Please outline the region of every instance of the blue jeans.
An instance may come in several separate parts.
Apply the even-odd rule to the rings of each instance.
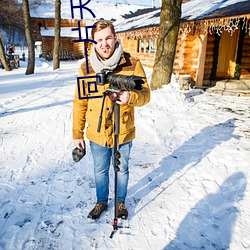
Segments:
[[[114,148],[110,148],[101,146],[95,143],[90,141],[90,145],[91,151],[93,157],[94,165],[94,170],[96,190],[97,202],[101,202],[105,204],[109,203],[108,202],[109,190],[109,172],[111,160],[113,164]],[[117,200],[124,203],[127,193],[127,189],[129,176],[128,163],[130,155],[130,151],[132,146],[132,141],[119,145],[119,151],[121,155],[120,161],[121,163],[119,166],[120,170],[118,173],[118,187]]]

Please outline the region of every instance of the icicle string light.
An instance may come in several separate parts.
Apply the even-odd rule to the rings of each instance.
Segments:
[[[185,22],[181,22],[179,30],[179,34],[184,34],[185,36],[191,33],[193,34],[198,33],[203,33],[205,36],[214,32],[220,36],[224,31],[229,32],[232,36],[235,31],[239,29],[240,21],[242,20],[242,28],[250,37],[250,16],[248,15],[246,16],[235,17],[227,18],[221,18],[205,20],[197,21]],[[155,27],[141,28],[136,30],[132,30],[124,32],[118,33],[118,38],[130,39],[137,40],[135,39],[150,38],[158,38],[159,34],[159,26],[153,26]]]
[[[240,20],[244,20],[243,21],[242,29],[249,35],[250,35],[250,20],[249,16],[244,16],[242,17],[221,18],[206,20],[205,20],[198,22],[185,22],[180,24],[180,26],[179,33],[183,33],[186,35],[192,32],[195,33],[199,33],[203,32],[204,35],[211,34],[214,32],[218,35],[220,36],[223,31],[229,32],[231,36],[233,35],[235,31],[239,29],[240,21]]]

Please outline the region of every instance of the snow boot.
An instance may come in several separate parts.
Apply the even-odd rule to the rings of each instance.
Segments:
[[[107,210],[108,206],[108,205],[105,204],[100,202],[97,202],[95,206],[90,212],[88,216],[88,218],[90,218],[94,220],[99,218],[102,213],[106,210]]]
[[[118,202],[117,205],[117,209],[118,207],[117,212],[117,216],[118,218],[127,219],[128,215],[128,211],[127,210],[124,202]]]

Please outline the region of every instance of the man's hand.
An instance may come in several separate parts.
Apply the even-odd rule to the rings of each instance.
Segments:
[[[116,103],[120,104],[120,105],[128,103],[130,96],[130,92],[128,91],[120,91],[118,94]]]
[[[78,139],[74,140],[74,145],[79,148],[80,147],[85,148],[85,143],[83,139]]]

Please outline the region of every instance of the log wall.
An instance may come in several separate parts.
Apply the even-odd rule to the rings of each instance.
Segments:
[[[85,43],[80,42],[78,43],[74,43],[73,40],[76,40],[80,38],[61,38],[60,52],[61,51],[63,51],[68,52],[73,55],[77,58],[81,58],[84,57],[85,51],[85,46],[88,47],[88,44],[84,42]],[[45,58],[46,58],[49,52],[53,52],[54,38],[55,37],[51,37],[45,36],[47,37],[42,37],[42,57]]]
[[[174,63],[173,68],[173,73],[178,74],[179,71],[183,68],[183,64],[184,58],[183,59],[184,54],[181,52],[184,50],[185,44],[185,36],[179,35],[177,40],[176,51]]]
[[[175,57],[173,69],[173,73],[177,75],[177,76],[182,75],[189,75],[193,80],[196,79],[197,71],[197,65],[199,50],[198,42],[198,38],[196,35],[192,35],[186,36],[182,34],[179,34],[177,42],[176,52]]]
[[[144,66],[147,67],[152,68],[154,64],[155,57],[155,53],[152,53],[154,52],[143,50],[145,51],[141,51],[140,43],[143,42],[143,43],[147,41],[143,38],[138,40],[132,39],[120,39],[121,42],[123,46],[124,51],[131,53],[131,55],[139,59]],[[156,38],[155,40],[157,40]]]
[[[245,35],[242,48],[242,56],[240,68],[240,79],[250,79],[250,37],[249,35]]]
[[[210,35],[210,33],[207,37],[207,45],[205,61],[204,73],[204,77],[203,80],[208,81],[209,81],[211,76],[213,64],[214,51],[215,43],[215,33],[214,35]]]
[[[45,58],[47,57],[48,53],[53,52],[54,37],[44,36],[43,38],[40,33],[40,27],[45,28],[54,27],[55,22],[54,18],[32,18],[33,37],[37,40],[41,40],[42,42],[42,57]],[[88,44],[84,42],[76,42],[75,44],[74,40],[78,40],[80,38],[78,37],[73,38],[65,37],[61,37],[60,51],[66,51],[71,54],[73,54],[77,57],[82,58],[85,53],[85,46],[87,46],[88,48]],[[78,21],[81,21],[81,27],[82,27],[86,26],[86,22],[83,20],[70,20],[62,19],[61,22],[61,27],[78,27]]]

